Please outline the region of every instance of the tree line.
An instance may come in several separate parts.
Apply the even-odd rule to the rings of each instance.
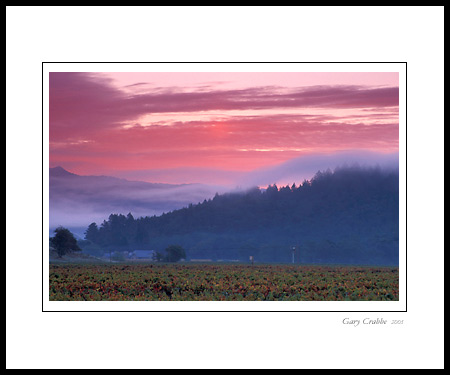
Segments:
[[[180,244],[191,258],[232,259],[246,260],[251,255],[261,261],[290,262],[292,245],[298,248],[297,260],[303,262],[389,264],[398,264],[399,197],[398,171],[358,167],[343,167],[333,170],[320,171],[310,180],[305,180],[299,185],[294,184],[278,187],[275,183],[264,189],[256,187],[241,193],[216,194],[214,198],[157,216],[134,218],[132,214],[112,214],[99,225],[91,223],[85,233],[85,240],[80,245],[85,251],[101,251],[106,248],[123,249],[163,249],[174,243]]]

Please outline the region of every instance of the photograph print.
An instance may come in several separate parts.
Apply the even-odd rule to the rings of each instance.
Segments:
[[[370,70],[336,71],[338,65],[327,71],[306,71],[301,64],[273,66],[273,71],[234,71],[216,70],[213,64],[198,72],[188,64],[167,67],[165,71],[152,71],[151,64],[138,65],[126,72],[89,72],[79,63],[79,71],[64,71],[64,65],[48,73],[48,250],[48,301],[253,301],[264,309],[264,301],[399,301],[400,241],[400,162],[399,71]]]

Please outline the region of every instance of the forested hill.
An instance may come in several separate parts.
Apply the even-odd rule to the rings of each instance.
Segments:
[[[378,264],[398,265],[399,237],[399,178],[397,170],[383,170],[379,168],[346,167],[317,173],[312,179],[299,185],[278,187],[274,184],[266,189],[255,188],[242,193],[218,194],[212,199],[158,216],[135,218],[131,215],[113,214],[99,226],[91,224],[86,232],[86,239],[91,248],[138,249],[150,249],[161,251],[170,244],[178,244],[184,247],[188,258],[233,259],[248,260],[251,254],[257,262],[290,262],[292,258],[292,247],[296,246],[296,262],[314,263]]]

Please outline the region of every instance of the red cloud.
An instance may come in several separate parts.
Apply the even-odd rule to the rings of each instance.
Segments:
[[[398,116],[395,110],[399,102],[398,87],[375,88],[358,86],[317,86],[289,90],[271,87],[248,88],[239,90],[179,91],[166,89],[138,95],[127,94],[114,87],[110,81],[92,74],[80,73],[50,73],[50,162],[59,165],[62,161],[84,163],[123,170],[130,169],[168,168],[189,166],[246,170],[283,161],[311,150],[332,150],[353,149],[398,150]],[[123,128],[124,124],[136,123],[141,116],[169,112],[174,114],[173,121],[165,126],[134,127]],[[176,113],[194,112],[220,110],[224,113],[222,121],[181,121],[176,117]],[[336,117],[333,111],[365,108],[385,110],[388,106],[394,113],[370,113],[357,124],[352,113],[346,117]],[[258,116],[227,116],[227,110],[265,110]],[[276,113],[281,109],[302,109],[309,108],[311,115],[280,115]],[[318,109],[328,109],[327,115],[319,114]]]

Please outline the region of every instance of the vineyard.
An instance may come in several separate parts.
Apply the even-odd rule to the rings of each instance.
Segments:
[[[399,277],[398,268],[390,267],[320,266],[276,265],[208,264],[67,264],[50,264],[49,297],[50,301],[210,301],[343,301],[390,301],[399,299]]]

